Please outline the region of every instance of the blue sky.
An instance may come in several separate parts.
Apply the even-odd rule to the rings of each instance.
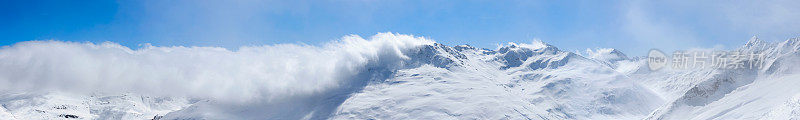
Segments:
[[[775,42],[800,35],[800,1],[603,1],[456,1],[434,0],[404,1],[351,0],[285,1],[241,0],[236,1],[210,0],[132,0],[115,1],[89,0],[80,2],[57,0],[36,0],[14,1],[0,2],[0,45],[11,45],[18,42],[33,40],[55,40],[99,43],[109,41],[135,48],[147,42],[157,46],[216,46],[234,49],[240,46],[246,46],[293,43],[320,45],[350,34],[368,37],[380,32],[390,32],[428,37],[446,45],[470,44],[474,46],[493,49],[498,44],[509,42],[529,43],[536,38],[566,50],[583,50],[587,48],[616,48],[633,55],[642,55],[651,48],[658,48],[667,51],[692,48],[735,48],[755,35],[764,40]]]

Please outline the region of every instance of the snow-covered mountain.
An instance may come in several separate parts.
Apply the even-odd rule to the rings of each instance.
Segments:
[[[800,89],[796,89],[800,82],[800,74],[796,63],[800,63],[800,46],[796,37],[777,44],[768,43],[754,37],[743,46],[734,51],[749,53],[763,53],[765,59],[762,69],[705,69],[689,71],[674,71],[635,75],[653,88],[660,89],[669,102],[653,112],[646,119],[800,119],[797,112],[800,108],[797,101],[800,96]]]
[[[796,63],[800,63],[800,41],[796,38],[779,43],[770,43],[754,38],[734,51],[764,53],[764,66],[759,69],[718,69],[708,68],[681,70],[673,68],[650,72],[643,57],[630,57],[617,50],[609,48],[590,50],[585,54],[563,51],[554,46],[538,41],[527,44],[510,43],[494,50],[477,48],[467,45],[447,46],[424,38],[387,33],[382,33],[367,39],[356,36],[349,36],[323,47],[290,45],[281,45],[241,48],[236,51],[204,47],[148,47],[134,50],[111,43],[98,45],[52,41],[37,41],[22,43],[0,49],[0,117],[10,119],[791,119],[798,119],[800,108],[800,74]]]

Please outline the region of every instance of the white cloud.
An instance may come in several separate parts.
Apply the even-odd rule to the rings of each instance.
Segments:
[[[434,42],[423,38],[389,33],[380,33],[367,40],[357,36],[345,36],[341,41],[330,43],[324,46],[313,46],[289,44],[283,44],[255,47],[242,47],[235,51],[214,47],[185,47],[181,46],[167,47],[148,46],[135,50],[110,42],[100,44],[51,41],[33,41],[23,42],[0,49],[0,91],[19,91],[26,92],[49,91],[63,91],[79,93],[94,92],[134,92],[147,95],[164,96],[181,96],[207,98],[230,102],[243,102],[257,100],[261,101],[296,95],[304,95],[336,88],[347,82],[348,77],[359,73],[367,64],[371,64],[390,65],[400,64],[405,58],[402,51]]]
[[[800,2],[783,0],[770,0],[768,1],[633,1],[628,3],[621,13],[625,16],[622,26],[622,31],[639,43],[633,44],[643,47],[661,48],[667,51],[697,47],[727,46],[732,47],[737,47],[751,36],[756,35],[763,39],[774,41],[780,41],[800,35],[800,21],[800,8],[796,7]],[[644,50],[651,48],[636,48]]]
[[[650,13],[649,14],[650,9],[644,9],[650,7],[641,2],[632,2],[624,12],[625,17],[622,30],[631,36],[639,47],[638,49],[644,50],[652,48],[643,48],[641,47],[664,48],[674,49],[698,45],[698,39],[693,33],[694,31],[688,28],[683,27],[666,19],[658,19],[659,17]]]
[[[724,15],[726,20],[728,20],[733,29],[738,29],[750,34],[758,35],[761,37],[766,37],[767,39],[780,40],[780,41],[784,40],[788,37],[797,37],[800,33],[800,21],[800,1],[784,0],[769,0],[767,1],[740,1],[720,2],[720,14]]]

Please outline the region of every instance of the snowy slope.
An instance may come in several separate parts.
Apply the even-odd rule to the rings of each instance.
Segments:
[[[52,92],[48,93],[12,94],[5,93],[0,95],[0,102],[3,106],[4,118],[11,118],[23,120],[30,119],[56,119],[60,118],[89,119],[142,119],[146,118],[150,119],[167,114],[167,113],[181,109],[189,105],[191,101],[183,99],[179,99],[152,97],[143,96],[131,94],[113,95],[95,94],[86,96],[66,93]]]
[[[649,71],[643,57],[630,57],[615,49],[609,48],[587,50],[585,55],[560,50],[556,47],[539,41],[527,44],[510,43],[495,50],[475,48],[467,45],[449,46],[418,37],[388,33],[383,33],[366,39],[355,36],[349,36],[323,47],[284,45],[242,48],[238,51],[230,51],[220,48],[188,47],[149,47],[135,50],[109,43],[100,45],[44,41],[34,41],[0,49],[0,105],[0,118],[11,119],[787,119],[800,117],[800,78],[798,71],[800,60],[800,43],[797,38],[778,43],[770,43],[753,38],[735,51],[766,53],[765,67],[761,69],[702,69]]]
[[[395,76],[383,82],[370,84],[361,92],[354,95],[345,101],[333,117],[339,119],[434,119],[440,118],[457,119],[481,118],[486,119],[576,119],[599,118],[622,118],[633,119],[642,117],[657,107],[661,100],[648,90],[635,83],[628,78],[602,63],[579,56],[573,53],[561,51],[554,47],[543,43],[534,43],[534,45],[526,44],[512,44],[495,51],[467,48],[458,50],[467,57],[463,58],[448,57],[465,63],[461,66],[446,68],[427,66],[396,71]],[[446,47],[439,47],[440,50],[450,49]],[[444,52],[440,52],[442,56],[449,56]]]
[[[753,38],[742,47],[736,50],[746,52],[760,52],[766,54],[765,67],[761,69],[740,69],[728,70],[706,69],[673,73],[654,73],[639,76],[643,78],[654,76],[670,76],[662,79],[651,79],[652,85],[659,86],[667,95],[670,101],[650,115],[647,119],[777,119],[787,119],[797,115],[797,112],[791,112],[797,109],[796,98],[799,92],[796,86],[800,86],[798,70],[799,65],[790,63],[800,63],[800,51],[797,38],[790,39],[781,43],[775,44],[767,43],[756,38]]]

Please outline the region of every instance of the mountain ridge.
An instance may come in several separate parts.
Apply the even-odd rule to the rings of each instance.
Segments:
[[[733,114],[751,113],[744,118],[778,118],[798,116],[780,111],[800,109],[795,105],[798,92],[786,87],[798,84],[786,80],[796,80],[795,66],[790,64],[798,60],[800,45],[796,37],[780,43],[769,43],[753,37],[735,51],[765,52],[764,69],[714,69],[646,71],[644,59],[637,57],[631,58],[614,48],[589,49],[585,55],[560,50],[556,47],[539,41],[528,44],[509,43],[494,50],[478,48],[467,45],[448,46],[421,38],[387,33],[374,36],[368,40],[353,35],[330,48],[318,48],[292,56],[302,60],[303,55],[329,55],[322,57],[311,57],[320,60],[333,57],[333,62],[322,62],[334,66],[306,66],[307,70],[320,69],[339,71],[333,72],[329,81],[304,81],[308,83],[316,83],[325,88],[311,89],[303,88],[295,91],[309,90],[310,92],[288,92],[286,96],[259,101],[235,102],[212,99],[225,96],[197,97],[162,97],[133,93],[109,93],[89,95],[66,92],[24,92],[7,90],[0,93],[0,117],[9,116],[13,119],[51,119],[76,117],[80,119],[257,119],[474,119],[682,119],[738,118]],[[23,51],[34,54],[30,58],[45,58],[37,55],[44,55],[22,45],[0,50],[0,61],[15,63],[29,59],[16,58],[16,52]],[[231,58],[243,57],[229,54],[240,54],[251,55],[247,51],[261,52],[278,49],[305,49],[298,46],[269,46],[265,48],[250,48],[242,50],[217,53],[195,54],[196,59],[209,54]],[[121,47],[113,45],[87,46],[56,42],[65,52],[74,46],[84,51],[116,49]],[[122,54],[120,58],[135,58],[143,56],[130,54],[159,54],[138,50],[122,49],[123,52],[102,52],[102,54]],[[774,89],[783,89],[791,92],[784,94],[766,94],[763,99],[746,96]],[[188,50],[205,48],[182,48],[176,49],[154,47],[150,50],[169,49],[164,51],[192,53]],[[746,111],[764,105],[775,110],[760,112]],[[34,42],[27,45],[47,49],[48,42]],[[310,71],[317,74],[283,73],[302,75],[321,75],[327,71]],[[0,75],[0,82],[9,81],[11,75],[5,74]],[[60,67],[47,61],[39,60],[41,64]],[[36,66],[20,67],[24,70],[35,70]],[[251,75],[241,75],[230,78],[244,79]],[[106,57],[99,57],[93,61],[105,61]],[[320,61],[298,61],[310,64]],[[179,65],[166,68],[183,69]],[[681,112],[687,109],[697,110],[693,112]],[[730,101],[738,104],[723,104]],[[775,84],[782,81],[787,85]],[[86,54],[98,56],[95,52]],[[223,84],[236,85],[225,81]],[[242,68],[247,71],[255,68]],[[314,77],[299,77],[303,79]]]

